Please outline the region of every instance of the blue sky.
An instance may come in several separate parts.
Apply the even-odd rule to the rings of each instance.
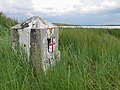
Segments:
[[[7,16],[18,19],[19,20],[24,20],[29,18],[33,16],[40,16],[46,19],[51,22],[58,23],[78,24],[114,24],[120,24],[120,0],[58,0],[60,1],[56,0],[0,0],[0,11],[4,12]]]

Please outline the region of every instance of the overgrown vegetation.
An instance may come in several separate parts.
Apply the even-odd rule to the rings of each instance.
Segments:
[[[33,68],[30,67],[24,54],[20,51],[17,53],[14,52],[11,47],[9,34],[10,32],[9,27],[15,24],[11,20],[11,24],[6,24],[7,20],[7,18],[4,23],[0,24],[0,90],[119,90],[120,88],[120,38],[118,38],[120,34],[120,30],[116,30],[112,29],[111,30],[105,29],[91,29],[73,28],[75,29],[68,28],[64,29],[60,28],[60,39],[59,48],[61,52],[61,60],[57,62],[57,64],[53,67],[49,69],[46,75],[42,74],[36,76],[35,77]]]

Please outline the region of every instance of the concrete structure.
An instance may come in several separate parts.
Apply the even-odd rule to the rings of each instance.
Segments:
[[[11,28],[12,29],[11,32],[12,45],[15,50],[17,49],[19,45],[24,49],[27,54],[28,58],[28,61],[31,62],[38,72],[42,70],[46,71],[48,67],[54,64],[55,62],[55,60],[60,59],[60,51],[58,49],[58,44],[59,32],[59,28],[56,26],[50,23],[42,18],[38,17],[39,16],[35,16],[31,18],[22,23],[18,24]]]

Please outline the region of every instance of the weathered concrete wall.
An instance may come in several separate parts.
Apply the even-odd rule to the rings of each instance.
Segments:
[[[31,40],[30,45],[31,45],[30,50],[30,61],[33,66],[33,68],[34,66],[37,72],[41,72],[42,70],[42,58],[41,45],[41,30],[32,29],[30,35],[30,42]]]
[[[60,58],[56,57],[60,55],[57,54],[60,54],[58,50],[58,46],[59,42],[58,44],[59,32],[59,28],[58,28],[51,29],[52,31],[50,34],[50,29],[42,29],[41,30],[41,52],[42,58],[43,68],[45,72],[49,66],[54,65],[56,61],[54,60],[59,59],[61,58],[59,57]],[[48,49],[48,39],[50,38],[51,40],[51,36],[55,36],[55,42],[54,40],[55,44],[52,46],[54,46],[53,49],[54,47],[54,52],[50,53]]]
[[[41,50],[42,62],[42,67],[44,71],[46,71],[50,64],[50,59],[49,58],[50,54],[48,52],[48,47],[47,34],[47,30],[49,29],[41,29],[41,43],[40,41],[41,46]]]
[[[55,53],[55,59],[56,59],[60,60],[60,51],[58,50],[59,42],[59,28],[57,28],[59,27],[55,28],[55,33],[54,31],[56,39],[56,40]]]
[[[30,44],[31,45],[30,52],[30,58],[32,62],[34,67],[37,68],[37,71],[39,71],[39,73],[42,68],[45,72],[47,69],[47,68],[54,64],[56,61],[54,60],[59,59],[61,59],[57,57],[60,55],[57,55],[61,53],[58,51],[58,46],[59,42],[58,44],[59,32],[57,27],[54,31],[56,43],[55,50],[55,52],[51,53],[48,52],[48,43],[47,39],[49,38],[48,33],[48,29],[35,29],[31,30],[30,41],[31,41]],[[52,59],[51,58],[52,56],[56,57]]]
[[[27,53],[28,59],[29,61],[30,53],[30,36],[31,30],[29,29],[20,29],[18,30],[19,38],[19,42],[21,47],[24,48],[25,52]]]
[[[11,39],[12,43],[12,47],[15,51],[18,47],[19,43],[19,37],[18,30],[16,29],[12,29],[11,32]]]

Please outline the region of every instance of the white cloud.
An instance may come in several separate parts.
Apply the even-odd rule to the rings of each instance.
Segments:
[[[5,0],[7,1],[1,0],[0,3],[1,1],[0,6],[1,4],[2,9],[0,9],[0,11],[2,11],[6,13],[6,14],[17,15],[23,15],[21,14],[25,15],[23,14],[28,13],[32,11],[34,9],[30,6],[32,6],[32,3],[30,2],[28,3],[29,0],[24,1],[26,0]]]
[[[73,12],[73,13],[75,12],[84,14],[89,13],[93,13],[107,10],[119,7],[120,0],[58,0],[60,1],[56,0],[32,0],[33,7],[35,11],[44,13],[50,15],[62,15],[67,14]]]
[[[82,3],[82,6],[78,5],[77,4],[76,10],[77,12],[86,13],[94,13],[103,11],[108,10],[119,7],[119,3],[120,1],[116,0],[112,1],[114,0],[108,0],[110,1],[106,0],[99,0],[101,1],[95,0],[88,0],[90,1],[86,0]]]
[[[0,11],[3,11],[8,14],[19,15],[26,15],[31,16],[35,14],[33,13],[38,14],[44,14],[50,16],[65,15],[67,14],[76,12],[82,14],[92,13],[101,12],[107,10],[113,9],[119,7],[120,0],[6,0],[6,1],[4,0],[0,0]]]
[[[75,8],[72,6],[79,4],[80,3],[79,0],[58,0],[60,1],[56,0],[32,0],[33,6],[35,11],[37,11],[49,14],[53,15],[58,14],[59,15],[67,13],[74,11]]]

